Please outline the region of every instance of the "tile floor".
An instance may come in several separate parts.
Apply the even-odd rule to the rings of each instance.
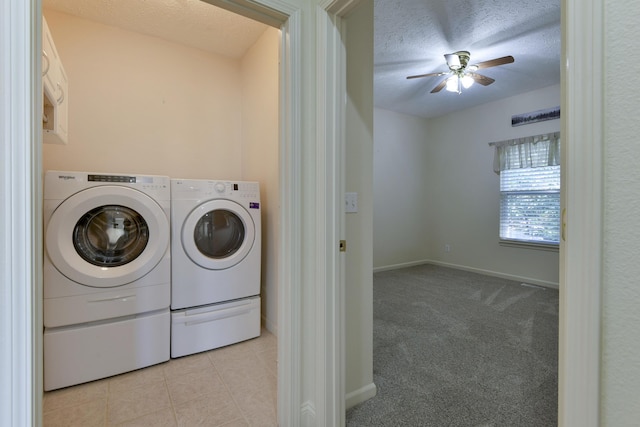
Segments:
[[[222,426],[229,427],[252,426],[277,426],[276,404],[277,384],[277,338],[264,329],[260,337],[230,346],[176,359],[157,365],[109,378],[45,393],[43,406],[44,426],[79,426],[83,427],[100,426]]]

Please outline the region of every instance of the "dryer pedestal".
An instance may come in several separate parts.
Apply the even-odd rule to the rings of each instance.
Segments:
[[[174,358],[222,347],[260,336],[260,296],[222,303],[190,308],[171,312],[171,357]]]

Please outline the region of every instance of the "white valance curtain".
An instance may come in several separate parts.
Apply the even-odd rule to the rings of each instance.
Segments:
[[[494,162],[494,172],[499,173],[504,170],[522,168],[530,168],[559,165],[560,163],[560,132],[545,134],[489,143],[489,145],[495,147]]]

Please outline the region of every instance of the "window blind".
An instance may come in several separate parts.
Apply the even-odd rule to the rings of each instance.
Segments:
[[[500,238],[504,240],[514,240],[528,242],[551,244],[558,244],[560,236],[560,165],[531,168],[507,169],[500,172]]]

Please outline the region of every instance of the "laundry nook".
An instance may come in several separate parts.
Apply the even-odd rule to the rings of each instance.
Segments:
[[[91,389],[105,389],[105,394],[91,403],[109,408],[97,418],[107,423],[141,422],[167,412],[169,418],[189,425],[193,405],[207,405],[208,399],[221,399],[231,412],[221,412],[228,420],[262,418],[276,423],[277,271],[276,245],[279,189],[278,173],[278,29],[198,1],[189,2],[189,12],[147,9],[143,1],[107,10],[98,1],[46,0],[43,5],[43,96],[44,359],[45,421],[78,416],[87,423],[93,411],[62,402],[62,396],[82,395]],[[224,22],[231,28],[228,40],[208,40],[200,26]],[[155,395],[150,406],[131,411],[125,402]],[[162,19],[172,23],[173,33],[153,30]],[[250,385],[256,397],[246,400],[246,387]],[[177,25],[177,18],[200,17]],[[140,13],[134,26],[131,7]],[[259,414],[253,411],[257,402],[264,407]]]

